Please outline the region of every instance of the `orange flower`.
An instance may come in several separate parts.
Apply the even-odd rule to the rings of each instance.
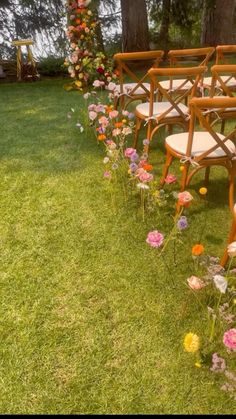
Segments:
[[[109,114],[113,109],[113,105],[107,105],[106,108],[106,112]]]
[[[118,128],[122,127],[123,123],[121,122],[117,122],[113,125],[117,128]]]
[[[98,135],[98,140],[100,141],[104,141],[106,139],[106,135],[102,134]]]
[[[197,244],[193,246],[192,249],[192,255],[195,256],[200,256],[204,251],[204,246],[201,244]]]
[[[78,26],[81,22],[81,20],[77,18],[76,20],[76,24],[78,24]]]
[[[142,166],[144,170],[149,171],[153,170],[153,166],[150,164],[145,164]]]

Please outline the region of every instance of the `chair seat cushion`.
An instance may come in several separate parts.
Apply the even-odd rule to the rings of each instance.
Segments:
[[[191,156],[192,158],[198,156],[211,148],[216,145],[216,142],[210,134],[211,133],[199,131],[194,133]],[[187,148],[188,140],[188,132],[183,132],[185,133],[180,133],[171,135],[166,137],[165,141],[168,146],[178,154],[185,156]],[[217,149],[208,155],[207,158],[217,158],[226,156],[225,152],[221,148],[217,148]],[[225,144],[229,150],[234,154],[236,150],[233,142],[228,139]],[[220,139],[224,139],[226,137],[222,134],[217,133]]]
[[[164,112],[168,110],[171,106],[172,105],[168,102],[154,102],[153,111],[153,116],[156,117],[160,115]],[[145,103],[140,104],[136,107],[136,111],[141,114],[145,117],[149,117],[149,107],[151,105],[147,102]],[[175,117],[180,115],[174,107],[166,116],[171,117]],[[188,107],[181,103],[179,103],[178,106],[181,110],[183,113],[188,114]]]
[[[176,79],[172,80],[172,89],[176,90],[184,83],[185,79]],[[169,90],[170,88],[170,80],[163,80],[165,81],[161,81],[160,84],[165,90]],[[189,81],[187,81],[185,85],[181,88],[184,90],[187,90],[192,88],[193,84]]]
[[[213,77],[205,77],[203,81],[203,85],[206,86],[211,86],[212,78]],[[235,78],[231,78],[226,84],[226,86],[232,87],[236,87],[236,80]],[[223,82],[225,83],[229,77],[230,76],[221,76]],[[220,86],[220,84],[218,80],[217,81],[216,85],[219,86]]]
[[[138,83],[127,83],[123,85],[123,93],[129,94],[130,90],[134,89],[137,84]],[[132,95],[140,95],[147,94],[147,92],[141,87],[143,86],[139,86]],[[150,90],[150,84],[148,83],[142,83],[149,92]],[[120,93],[121,90],[120,85],[117,85],[116,87],[116,91],[118,91]]]

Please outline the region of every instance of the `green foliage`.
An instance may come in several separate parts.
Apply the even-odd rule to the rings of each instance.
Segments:
[[[53,56],[47,56],[49,57],[41,58],[39,61],[38,65],[37,65],[40,75],[50,76],[54,76],[63,75],[67,74],[67,70],[64,65],[64,59],[62,58],[57,58]]]

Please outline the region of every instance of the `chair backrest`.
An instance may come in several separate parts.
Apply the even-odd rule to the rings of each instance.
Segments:
[[[204,72],[207,70],[207,66],[198,66],[200,67],[162,68],[151,68],[148,72],[151,82],[150,96],[149,117],[153,116],[153,110],[154,104],[156,97],[157,92],[162,95],[162,102],[167,102],[171,105],[164,112],[158,115],[158,121],[160,121],[168,115],[172,110],[176,110],[178,115],[182,117],[186,121],[186,114],[181,109],[181,102],[186,98],[191,98],[196,96],[196,92],[198,87],[199,81],[203,76]],[[167,90],[161,85],[162,77],[169,78],[180,78],[181,81],[176,90],[173,89]]]
[[[120,94],[124,93],[124,82],[125,75],[128,75],[133,83],[136,83],[129,92],[129,97],[136,92],[138,88],[142,88],[144,94],[146,94],[149,98],[150,92],[143,83],[149,78],[147,72],[149,68],[158,66],[164,55],[164,51],[160,50],[156,50],[154,51],[135,52],[125,53],[118,53],[113,56],[114,60],[117,64],[118,73],[119,77],[120,89]],[[143,75],[137,75],[138,71],[134,70],[134,62],[148,65],[148,68]]]
[[[236,45],[218,45],[216,48],[216,59],[215,64],[232,64],[232,62],[230,62],[231,58],[236,58]]]
[[[189,60],[190,62],[194,61],[194,63],[198,60],[200,61],[198,65],[200,66],[204,66],[208,64],[209,60],[215,51],[215,47],[206,47],[202,48],[185,49],[179,50],[170,50],[167,55],[168,58],[170,63],[170,67],[176,66],[180,67],[181,65],[182,64],[188,62],[188,67],[189,65]]]
[[[232,129],[227,135],[219,134],[216,130],[216,126],[210,123],[209,114],[214,111],[214,109],[221,111],[225,109],[231,109],[236,108],[236,97],[222,97],[210,98],[206,97],[204,98],[192,98],[189,103],[190,113],[189,135],[187,148],[186,153],[187,159],[191,158],[192,152],[192,148],[194,133],[196,129],[196,124],[197,120],[204,131],[209,133],[214,140],[215,144],[206,150],[194,157],[194,162],[200,164],[201,160],[208,158],[211,153],[218,149],[223,150],[226,158],[231,159],[235,158],[235,152],[230,150],[225,143],[234,137],[236,132],[236,127],[232,128]]]
[[[236,85],[236,64],[231,64],[233,65],[228,64],[230,65],[216,65],[212,66],[211,70],[212,74],[212,80],[210,94],[211,97],[222,95],[232,97],[234,96],[233,91],[235,91]]]

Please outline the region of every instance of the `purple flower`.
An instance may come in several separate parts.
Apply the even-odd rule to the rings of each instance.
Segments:
[[[164,238],[163,234],[156,230],[155,231],[149,232],[147,237],[146,242],[152,247],[159,247],[163,244]]]
[[[143,141],[143,145],[149,145],[150,143],[151,142],[147,139],[144,139]]]
[[[129,113],[128,116],[129,119],[133,119],[135,117],[134,113]]]
[[[186,216],[181,216],[178,221],[177,224],[177,226],[179,230],[183,230],[187,228],[188,227],[188,223],[187,218]]]
[[[139,159],[139,156],[136,152],[134,153],[130,156],[130,160],[133,162]]]
[[[138,165],[135,163],[131,163],[129,167],[132,172],[134,172],[138,169]]]
[[[217,353],[214,353],[212,356],[212,367],[209,369],[214,372],[219,372],[221,373],[225,371],[226,367],[226,363],[224,359],[225,358],[219,357]]]

